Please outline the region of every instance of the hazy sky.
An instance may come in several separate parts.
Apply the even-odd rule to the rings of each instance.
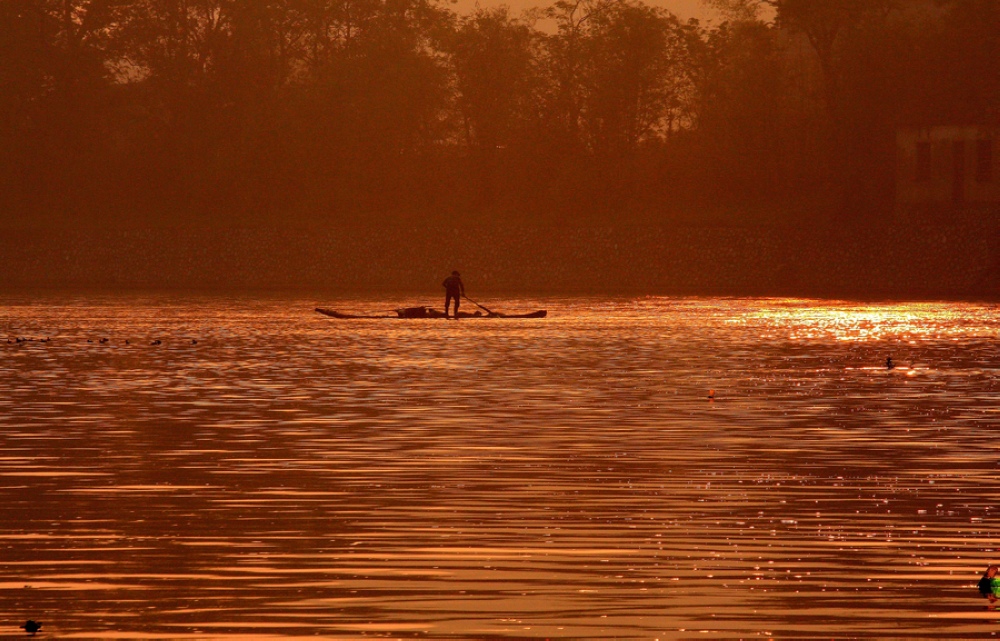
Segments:
[[[711,17],[712,12],[703,5],[702,0],[646,0],[649,4],[663,6],[684,20],[691,17],[704,18]],[[550,0],[478,0],[480,6],[489,7],[507,5],[516,13],[524,9],[551,5]],[[458,0],[454,6],[455,10],[461,13],[467,12],[475,7],[477,0]]]

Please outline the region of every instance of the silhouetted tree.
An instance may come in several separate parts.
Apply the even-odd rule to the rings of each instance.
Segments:
[[[471,15],[459,19],[455,29],[443,43],[450,54],[457,92],[457,105],[465,144],[471,149],[479,170],[477,179],[481,186],[481,195],[491,203],[497,195],[498,181],[506,170],[502,161],[516,154],[514,147],[522,144],[537,117],[537,105],[541,80],[538,68],[540,34],[529,24],[511,16],[507,8],[478,9]]]
[[[777,11],[777,23],[784,28],[800,32],[806,37],[814,50],[822,72],[825,103],[832,113],[836,112],[841,73],[838,61],[841,54],[840,48],[844,40],[850,36],[851,32],[860,28],[870,21],[884,19],[895,5],[894,0],[764,0]]]
[[[796,152],[796,141],[788,135],[789,130],[800,134],[808,128],[807,115],[794,108],[787,79],[786,53],[774,27],[755,18],[752,12],[738,11],[732,18],[707,33],[706,48],[701,60],[697,114],[697,135],[704,153],[704,172],[725,189],[721,189],[719,197],[726,199],[732,194],[738,201],[753,193],[758,198],[774,198],[780,187],[791,179],[791,174],[804,163]]]
[[[942,0],[946,12],[942,38],[932,50],[942,67],[940,75],[946,83],[939,93],[949,99],[950,109],[941,105],[940,110],[949,110],[957,121],[986,122],[1000,122],[1000,23],[1000,3],[989,0]]]
[[[620,155],[633,152],[639,144],[664,135],[686,116],[692,94],[689,48],[683,29],[676,17],[664,10],[639,3],[618,2],[601,6],[594,11],[588,26],[585,43],[586,59],[584,70],[585,95],[583,117],[588,141],[594,150],[602,154]]]
[[[518,131],[531,116],[538,80],[536,47],[539,36],[531,26],[511,16],[507,7],[492,9],[478,9],[472,15],[459,19],[456,30],[447,43],[455,73],[458,106],[462,116],[463,131],[468,146],[483,149],[495,149],[509,145],[517,135]]]
[[[287,212],[329,220],[465,215],[475,220],[497,213],[603,223],[686,209],[774,210],[809,201],[811,212],[833,207],[862,216],[887,210],[893,178],[893,130],[899,123],[1000,120],[1000,2],[982,0],[710,0],[726,20],[706,28],[639,0],[561,0],[533,14],[551,21],[547,32],[501,8],[457,16],[438,0],[0,0],[0,208],[32,218],[45,211],[67,220],[82,212],[101,217],[116,211],[141,223],[188,213],[227,224],[250,216],[273,221]]]
[[[302,144],[312,150],[313,174],[320,192],[330,185],[336,186],[327,202],[334,208],[396,209],[406,207],[425,190],[418,175],[425,167],[426,156],[445,135],[446,111],[450,97],[445,61],[434,44],[450,23],[451,16],[429,0],[334,0],[310,0],[311,29],[306,41],[308,84],[304,89]]]
[[[106,144],[108,91],[115,63],[113,46],[119,24],[119,4],[114,0],[13,0],[0,4],[0,163],[10,193],[24,187],[23,196],[45,200],[51,208],[69,207],[88,200],[94,192],[106,190],[105,177],[101,175],[94,156],[101,153]],[[39,194],[31,186],[44,184],[47,188]]]

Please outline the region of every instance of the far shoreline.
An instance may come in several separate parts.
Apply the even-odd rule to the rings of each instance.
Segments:
[[[493,296],[676,296],[804,298],[860,301],[1000,301],[1000,236],[992,224],[917,225],[898,223],[831,227],[672,225],[624,226],[449,226],[333,225],[180,227],[0,229],[0,287],[9,292],[50,291],[265,293],[270,292],[333,293],[367,296],[399,293],[436,295],[442,275],[458,268],[474,291]]]

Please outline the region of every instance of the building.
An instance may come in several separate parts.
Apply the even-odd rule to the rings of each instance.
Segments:
[[[1000,169],[997,165],[997,141],[1000,137],[1000,127],[988,126],[931,126],[902,128],[897,131],[897,158],[896,203],[897,217],[904,220],[944,222],[951,220],[970,220],[975,218],[1000,222]]]

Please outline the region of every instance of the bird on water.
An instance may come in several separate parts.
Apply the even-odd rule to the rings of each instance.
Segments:
[[[33,620],[28,620],[24,625],[20,626],[23,629],[29,634],[33,636],[40,630],[42,626],[42,622],[37,622]]]
[[[981,594],[986,597],[990,598],[995,601],[996,590],[1000,589],[1000,580],[997,576],[1000,572],[1000,568],[996,565],[990,565],[979,581],[977,586]]]

